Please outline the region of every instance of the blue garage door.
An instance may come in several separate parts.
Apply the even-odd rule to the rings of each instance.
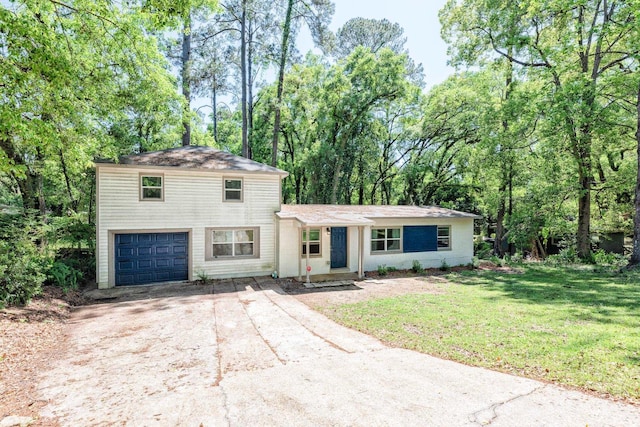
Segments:
[[[180,233],[151,233],[115,234],[115,286],[132,285],[137,285],[160,282],[186,280],[188,279],[188,235],[185,231]]]

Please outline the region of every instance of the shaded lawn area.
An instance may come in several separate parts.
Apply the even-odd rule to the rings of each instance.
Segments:
[[[541,265],[529,265],[522,268],[522,274],[510,274],[488,271],[468,271],[448,276],[450,283],[441,285],[443,294],[408,295],[320,309],[329,317],[345,325],[372,335],[391,345],[406,348],[465,363],[579,388],[607,396],[640,403],[640,275],[636,273],[620,274],[595,272],[593,268],[550,267]]]

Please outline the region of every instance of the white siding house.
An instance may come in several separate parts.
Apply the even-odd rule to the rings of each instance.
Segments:
[[[425,267],[469,264],[473,256],[473,222],[475,215],[434,207],[394,206],[281,205],[281,180],[288,174],[278,169],[207,147],[191,146],[122,157],[119,163],[96,161],[97,198],[96,255],[97,282],[100,288],[171,281],[193,280],[203,276],[210,278],[244,277],[275,274],[281,277],[298,277],[321,274],[357,272],[361,278],[365,271],[375,270],[380,266],[410,268],[415,260]]]
[[[206,147],[184,147],[176,149],[123,157],[120,163],[96,163],[97,197],[97,281],[100,288],[172,280],[192,280],[203,274],[211,278],[262,275],[271,275],[275,268],[275,214],[280,208],[280,181],[287,173],[270,167]]]
[[[276,215],[279,219],[279,273],[285,277],[298,277],[307,276],[307,269],[312,275],[345,272],[358,272],[361,277],[365,271],[372,271],[381,266],[409,269],[416,260],[424,268],[440,267],[445,263],[450,266],[465,265],[471,262],[473,257],[473,222],[477,215],[435,207],[397,206],[308,205],[283,205]],[[311,236],[309,242],[304,238],[307,234]]]

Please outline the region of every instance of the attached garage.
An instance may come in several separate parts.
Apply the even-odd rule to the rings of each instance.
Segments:
[[[138,285],[161,282],[188,280],[188,232],[171,232],[169,233],[123,233],[114,235],[114,252],[115,286]]]

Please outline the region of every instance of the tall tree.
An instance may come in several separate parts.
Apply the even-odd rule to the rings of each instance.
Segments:
[[[0,84],[3,93],[0,108],[0,170],[10,176],[19,192],[24,208],[38,208],[43,214],[53,208],[60,211],[78,209],[83,192],[75,189],[86,180],[82,176],[95,156],[114,157],[122,150],[132,150],[134,145],[122,146],[120,142],[129,142],[128,134],[124,138],[118,132],[130,130],[116,125],[134,117],[150,117],[155,103],[174,104],[177,99],[172,83],[154,39],[148,36],[148,31],[156,26],[137,7],[110,3],[98,5],[90,1],[77,0],[65,3],[50,1],[23,1],[0,6]],[[52,182],[61,182],[67,197],[46,192]],[[164,124],[172,119],[172,108],[168,106]],[[159,122],[154,129],[163,127]]]
[[[337,31],[334,50],[334,54],[339,58],[344,58],[351,54],[359,45],[368,48],[374,53],[385,47],[399,54],[406,53],[405,48],[405,44],[407,39],[404,35],[404,30],[398,23],[393,23],[386,19],[372,19],[357,17],[349,20]]]
[[[634,204],[634,226],[632,254],[629,263],[630,266],[635,266],[640,265],[640,83],[638,83],[638,90],[636,100],[636,113],[637,111],[636,130],[635,134],[637,146],[637,169]]]
[[[585,259],[590,256],[591,201],[594,178],[594,136],[599,123],[597,119],[607,107],[598,97],[601,80],[634,54],[623,49],[637,22],[628,3],[598,0],[584,2],[529,0],[524,2],[465,0],[450,0],[441,12],[444,38],[449,42],[454,61],[459,64],[475,64],[501,57],[526,70],[533,78],[544,79],[550,83],[548,116],[547,120],[553,126],[559,148],[569,153],[574,160],[577,188],[576,196],[578,208],[576,237],[578,254]]]
[[[182,94],[184,98],[183,123],[182,145],[187,146],[191,145],[191,70],[191,31],[191,11],[187,11],[184,18],[182,34],[181,67],[181,84]]]
[[[272,154],[271,163],[275,168],[277,161],[278,149],[280,132],[281,116],[281,106],[284,87],[284,78],[285,70],[291,49],[290,44],[290,40],[296,35],[295,24],[300,20],[304,20],[308,26],[311,32],[314,41],[317,46],[323,46],[328,28],[328,24],[334,11],[334,7],[330,0],[316,0],[312,1],[296,0],[287,0],[287,5],[284,20],[282,27],[282,35],[278,63],[278,75],[276,97],[274,109],[274,122],[272,142]]]

